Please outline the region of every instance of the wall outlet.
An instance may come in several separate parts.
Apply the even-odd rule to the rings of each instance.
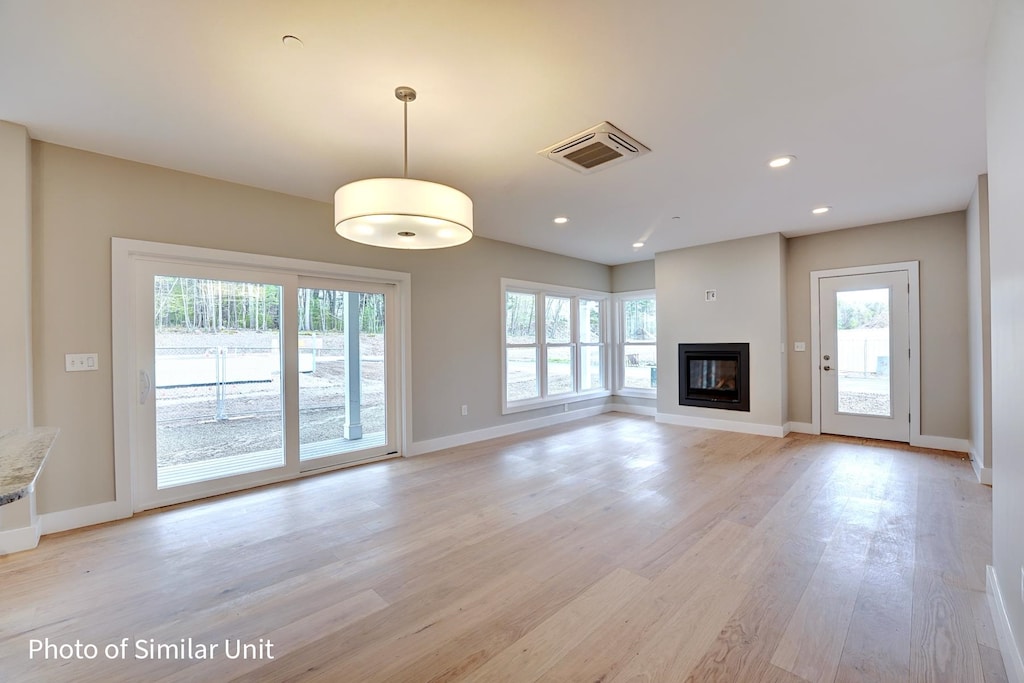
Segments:
[[[65,354],[65,372],[92,371],[98,370],[98,353],[86,353],[84,354]]]
[[[794,352],[802,352],[806,351],[806,343],[801,341],[797,341],[799,342],[794,342]]]
[[[717,289],[709,289],[705,291],[705,302],[713,302],[717,301]]]
[[[461,415],[464,416],[468,416],[468,405],[462,405],[461,408]]]

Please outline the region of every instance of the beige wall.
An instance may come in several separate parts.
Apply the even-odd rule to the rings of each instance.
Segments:
[[[966,212],[967,244],[968,306],[968,330],[970,405],[969,439],[972,458],[983,467],[991,468],[991,327],[988,195],[988,178],[984,175],[979,177],[976,189]]]
[[[331,205],[38,142],[33,144],[35,344],[35,406],[37,423],[58,426],[64,430],[39,483],[39,511],[50,512],[114,500],[111,371],[110,238],[114,236],[403,271],[412,274],[412,441],[421,441],[561,412],[561,407],[502,416],[500,412],[501,276],[606,291],[611,289],[610,267],[481,238],[455,249],[424,252],[401,252],[361,246],[341,239],[333,233]],[[98,352],[99,372],[64,373],[63,356],[69,352]],[[469,405],[469,416],[460,416],[460,405]],[[570,405],[573,409],[595,404],[590,402]]]
[[[965,213],[952,213],[793,238],[788,241],[788,311],[789,401],[788,420],[811,423],[811,367],[814,361],[810,356],[810,271],[916,260],[920,262],[921,357],[921,427],[924,435],[967,439],[969,430],[966,252]],[[806,341],[807,352],[794,352],[792,344],[797,341]]]
[[[777,233],[660,253],[656,255],[656,274],[659,384],[657,405],[659,413],[742,422],[781,428],[785,409],[782,343],[785,302],[782,297],[784,286],[784,238]],[[751,382],[751,409],[749,413],[678,405],[678,343],[746,342],[750,344]],[[717,302],[707,304],[704,292],[708,289],[717,289]]]
[[[992,404],[993,516],[993,563],[1011,629],[1016,638],[1017,667],[1024,647],[1024,602],[1021,595],[1021,573],[1024,566],[1024,535],[1021,531],[1024,509],[1024,422],[1022,415],[1024,397],[1024,217],[1024,87],[1024,0],[997,0],[988,46],[987,112],[992,342]],[[1016,678],[1024,677],[1024,670],[1017,668]]]
[[[612,292],[625,292],[655,289],[655,260],[650,260],[612,266],[611,273]]]
[[[22,126],[0,121],[0,255],[0,289],[4,298],[4,323],[0,328],[0,428],[33,426],[32,408],[31,271],[31,183],[31,148],[27,130]]]

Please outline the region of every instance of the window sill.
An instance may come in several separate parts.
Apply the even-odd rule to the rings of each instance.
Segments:
[[[591,400],[611,396],[612,392],[608,390],[596,391],[578,394],[569,394],[541,399],[536,399],[516,402],[502,406],[502,415],[511,414]]]
[[[613,395],[626,397],[652,399],[657,399],[657,389],[643,389],[623,388],[615,391]]]

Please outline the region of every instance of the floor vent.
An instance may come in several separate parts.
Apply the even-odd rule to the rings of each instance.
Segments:
[[[603,122],[540,151],[539,153],[554,161],[583,174],[593,173],[638,157],[651,150],[608,122]]]

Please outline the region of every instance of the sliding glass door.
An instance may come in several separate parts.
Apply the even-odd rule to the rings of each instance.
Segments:
[[[364,283],[316,282],[304,277],[298,292],[299,405],[299,455],[303,471],[344,463],[357,462],[395,449],[389,438],[395,431],[388,426],[395,420],[388,398],[393,395],[393,374],[388,366],[389,348],[393,346],[388,321],[392,298],[389,287]]]
[[[273,284],[163,275],[153,276],[154,315],[154,362],[153,385],[156,428],[156,488],[163,489],[202,481],[280,467],[285,465],[280,305],[282,286]]]
[[[394,307],[395,286],[175,262],[139,261],[136,266],[136,361],[139,375],[134,466],[135,509],[146,509],[293,477],[307,471],[377,459],[397,453],[396,384],[392,367],[396,352],[389,318]]]

